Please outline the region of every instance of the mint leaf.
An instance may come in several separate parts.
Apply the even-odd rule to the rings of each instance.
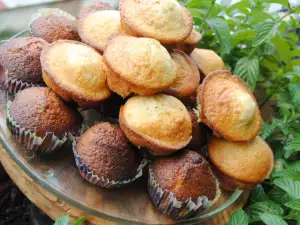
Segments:
[[[60,218],[55,221],[54,225],[68,225],[69,223],[70,218],[67,214],[67,216],[64,216]]]
[[[280,59],[281,60],[287,63],[289,63],[290,59],[290,47],[287,41],[281,38],[275,38],[277,39],[273,40],[276,47],[277,55]]]
[[[232,48],[232,43],[229,26],[228,25],[224,19],[219,18],[208,19],[207,21],[209,25],[214,31],[218,39],[220,46],[221,50],[221,55],[229,54]]]
[[[300,211],[298,210],[292,210],[294,209],[290,210],[288,215],[284,217],[286,218],[284,219],[292,219],[299,220],[300,218]]]
[[[292,100],[295,106],[300,107],[300,83],[292,83],[294,84],[290,84],[288,85],[288,89],[289,89]]]
[[[255,189],[252,190],[251,195],[251,197],[252,195],[251,200],[257,202],[265,201],[269,200],[266,194],[265,193],[263,188],[262,185],[261,186],[260,184],[256,186]]]
[[[232,45],[235,46],[240,43],[251,43],[253,39],[256,34],[256,31],[252,29],[249,29],[245,30],[240,30],[233,34],[232,37]]]
[[[299,181],[295,181],[289,178],[282,178],[278,179],[275,179],[274,184],[278,187],[282,189],[288,193],[290,197],[298,199],[299,197],[300,199],[300,183]]]
[[[275,120],[273,120],[271,124],[268,124],[263,121],[262,124],[262,128],[259,135],[264,139],[268,138],[270,136],[277,126],[277,121]]]
[[[275,188],[271,190],[268,194],[268,197],[274,201],[280,204],[284,204],[289,201],[293,199],[283,190],[281,188],[275,187]]]
[[[233,73],[238,76],[242,78],[248,85],[251,90],[253,91],[255,89],[257,78],[258,80],[259,74],[259,61],[257,57],[249,58],[247,56],[238,60]]]
[[[270,3],[275,3],[280,4],[287,8],[288,9],[290,9],[289,1],[287,0],[265,0],[265,2]]]
[[[300,136],[295,138],[294,139],[287,143],[285,147],[284,148],[285,152],[284,156],[285,158],[289,158],[294,152],[296,152],[300,151]]]
[[[258,28],[257,33],[253,40],[253,47],[256,47],[260,45],[270,38],[272,36],[273,30],[275,23],[274,21],[270,21],[268,20],[261,23]]]
[[[267,225],[288,225],[280,216],[268,213],[264,213],[260,215],[260,219]]]
[[[264,201],[262,202],[258,202],[254,203],[248,207],[248,211],[250,216],[250,223],[260,221],[260,214],[265,213],[270,213],[275,215],[282,216],[284,213],[284,211],[280,205],[272,201]]]
[[[226,11],[227,14],[234,14],[234,12],[238,11],[246,15],[250,13],[250,10],[248,10],[251,6],[250,2],[248,1],[240,1],[231,5],[230,6]]]
[[[196,0],[191,0],[189,1],[184,5],[188,8],[196,8],[200,9],[205,8],[209,8],[211,6],[212,2],[212,0],[200,0],[202,1]]]
[[[292,209],[299,210],[300,212],[300,199],[294,199],[291,201],[286,203],[285,205],[290,208]]]
[[[230,219],[227,225],[248,225],[249,221],[249,217],[248,216],[242,209],[239,209],[235,211],[231,214]]]
[[[292,51],[291,52],[290,54],[291,58],[294,57],[299,57],[300,55],[300,49],[296,49]]]

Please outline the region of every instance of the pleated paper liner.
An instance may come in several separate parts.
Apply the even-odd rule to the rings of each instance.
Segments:
[[[20,91],[24,89],[32,87],[40,86],[42,85],[30,83],[28,82],[24,82],[18,79],[7,78],[4,84],[4,87],[6,91],[10,94],[14,95],[18,93]]]

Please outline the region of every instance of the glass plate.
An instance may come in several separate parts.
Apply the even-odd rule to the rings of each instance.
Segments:
[[[222,191],[221,196],[216,204],[206,211],[199,214],[192,218],[178,221],[174,221],[167,216],[160,213],[152,204],[147,192],[147,176],[145,175],[128,187],[116,189],[105,189],[94,186],[89,183],[81,177],[75,164],[73,155],[70,147],[61,150],[51,156],[43,157],[35,157],[26,153],[22,149],[13,139],[6,125],[5,111],[6,109],[7,96],[5,92],[0,90],[0,140],[5,149],[18,165],[35,181],[60,199],[75,207],[81,209],[89,214],[120,223],[127,224],[151,224],[155,225],[182,224],[195,224],[214,216],[228,207],[235,202],[242,193],[242,191],[228,192]],[[12,38],[28,35],[27,31],[22,31]]]

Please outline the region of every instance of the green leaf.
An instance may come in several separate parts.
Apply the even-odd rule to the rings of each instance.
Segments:
[[[256,31],[252,29],[249,29],[245,30],[240,30],[233,34],[232,37],[232,45],[235,46],[240,43],[251,43],[253,39],[256,34]]]
[[[287,144],[284,149],[285,151],[284,157],[287,158],[288,158],[294,153],[300,151],[300,137],[297,137],[295,138],[289,142]]]
[[[286,39],[288,39],[292,41],[293,41],[294,44],[297,44],[299,41],[299,36],[295,33],[288,33]]]
[[[211,19],[207,20],[207,21],[209,25],[214,31],[217,37],[220,44],[221,50],[221,55],[228,54],[229,54],[232,48],[232,43],[229,26],[228,25],[225,20],[224,20],[220,18],[213,18],[215,19]]]
[[[271,124],[268,124],[263,121],[262,124],[262,128],[259,135],[264,139],[268,138],[270,136],[277,126],[277,123],[274,119]]]
[[[290,197],[295,198],[300,198],[300,183],[299,181],[295,181],[289,178],[279,178],[281,179],[276,179],[274,182],[274,184],[278,187],[282,189],[288,193]]]
[[[86,217],[81,217],[81,218],[74,222],[72,225],[79,225],[83,224],[86,220]]]
[[[280,204],[284,204],[289,201],[293,199],[283,190],[281,188],[275,187],[275,188],[271,190],[268,194],[268,197],[274,201]]]
[[[300,83],[293,83],[295,84],[290,84],[288,85],[288,89],[289,89],[292,100],[295,106],[299,107],[300,105]]]
[[[191,0],[189,1],[184,5],[188,8],[196,8],[200,9],[204,8],[208,9],[211,5],[212,4],[212,0],[200,0],[202,1],[196,0]]]
[[[266,41],[272,36],[273,30],[275,23],[276,22],[272,21],[267,20],[265,21],[259,25],[256,36],[254,38],[253,43],[253,47],[256,47],[260,45]]]
[[[287,0],[265,0],[265,2],[270,3],[275,3],[280,4],[287,8],[288,9],[290,9],[289,1]]]
[[[235,211],[231,214],[230,219],[227,225],[248,225],[249,221],[249,217],[248,216],[242,209],[239,209]]]
[[[286,218],[284,219],[292,219],[299,220],[300,218],[300,211],[298,210],[292,210],[294,209],[290,210],[288,215],[284,217]]]
[[[259,61],[257,57],[249,58],[247,56],[238,60],[233,73],[238,76],[242,78],[248,85],[251,90],[254,90],[256,85],[256,82],[258,78],[259,74]]]
[[[260,215],[261,220],[267,225],[288,225],[280,216],[271,214],[269,213],[264,213]]]
[[[258,9],[256,10],[251,12],[251,15],[249,19],[249,23],[252,24],[257,24],[261,22],[261,21],[268,20],[273,20],[273,18],[270,14],[263,11],[260,10],[262,9]]]
[[[293,199],[293,200],[285,204],[286,206],[292,209],[299,210],[300,210],[300,199]]]
[[[291,51],[290,55],[291,59],[293,57],[300,57],[300,49],[296,49],[292,51]]]
[[[276,38],[274,41],[275,46],[278,54],[278,57],[283,61],[287,63],[289,63],[290,59],[290,47],[287,41],[281,38]]]
[[[189,11],[190,13],[193,18],[199,18],[199,19],[205,15],[198,9],[196,8],[189,8]]]
[[[226,11],[227,14],[230,14],[237,10],[245,14],[246,15],[250,13],[250,10],[246,9],[251,7],[251,5],[249,1],[240,1],[231,5],[230,6]]]
[[[265,193],[263,188],[262,185],[260,185],[260,184],[256,186],[255,189],[252,190],[251,195],[251,200],[255,202],[259,202],[264,201],[270,200],[269,199]]]
[[[55,221],[54,225],[68,225],[69,223],[70,218],[67,214],[67,216],[64,216],[60,218]]]
[[[265,201],[261,202],[257,202],[252,204],[248,207],[248,211],[250,216],[250,223],[260,221],[260,214],[265,213],[265,212],[280,216],[284,215],[284,211],[280,205],[272,201]]]

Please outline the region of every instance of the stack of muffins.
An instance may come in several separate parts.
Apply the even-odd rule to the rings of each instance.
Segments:
[[[0,48],[0,64],[8,71],[5,86],[8,92],[16,95],[12,102],[8,102],[7,111],[7,124],[16,140],[28,150],[37,153],[58,151],[70,139],[73,143],[73,150],[77,167],[84,178],[91,183],[104,188],[114,188],[131,184],[142,175],[143,169],[148,168],[148,190],[150,198],[157,209],[175,219],[188,218],[209,207],[218,199],[219,186],[225,190],[250,189],[268,177],[273,167],[273,154],[271,149],[258,135],[261,125],[261,115],[254,96],[245,83],[236,76],[225,70],[223,60],[212,50],[195,48],[203,36],[193,28],[193,21],[189,11],[174,0],[141,1],[131,0],[121,0],[119,10],[114,10],[106,3],[97,2],[82,9],[76,18],[58,9],[42,9],[33,16],[29,28],[31,37],[12,39]],[[106,116],[117,116],[117,124],[101,121],[73,136],[83,124],[79,111],[87,110],[92,108],[96,109]],[[208,155],[204,150],[203,146],[208,146]],[[150,161],[149,168],[144,166]]]

